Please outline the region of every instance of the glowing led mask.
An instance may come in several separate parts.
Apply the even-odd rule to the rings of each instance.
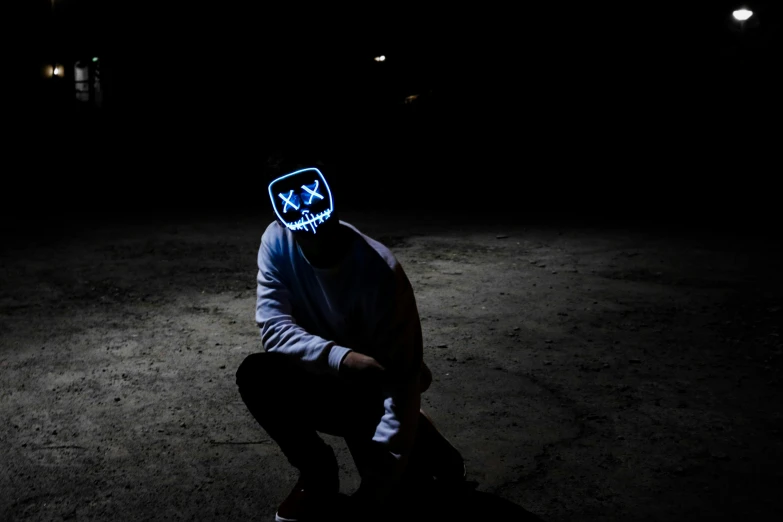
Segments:
[[[334,210],[331,191],[322,173],[316,168],[306,168],[285,175],[276,179],[269,184],[269,194],[277,217],[286,227],[293,231],[305,231],[316,233],[316,228],[330,218]]]

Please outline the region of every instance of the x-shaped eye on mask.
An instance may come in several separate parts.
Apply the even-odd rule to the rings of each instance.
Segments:
[[[281,193],[277,195],[284,201],[283,213],[287,213],[289,205],[295,210],[299,210],[300,206],[299,204],[299,197],[294,194],[293,190],[290,190],[287,196]]]
[[[315,180],[314,184],[310,185],[311,186],[306,185],[302,185],[302,189],[308,193],[309,197],[308,201],[306,203],[307,205],[311,205],[314,197],[317,197],[322,200],[324,196],[317,192],[319,184],[319,180]]]

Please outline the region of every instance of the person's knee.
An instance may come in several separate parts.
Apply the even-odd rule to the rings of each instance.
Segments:
[[[262,352],[248,355],[239,366],[236,373],[236,384],[240,387],[257,386],[260,384],[271,383],[283,362],[278,354]]]
[[[432,383],[433,379],[432,373],[426,364],[422,363],[420,378],[419,392],[421,393],[425,392],[429,388]]]

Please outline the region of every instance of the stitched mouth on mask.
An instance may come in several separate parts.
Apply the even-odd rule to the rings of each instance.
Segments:
[[[315,228],[331,216],[331,210],[328,209],[324,211],[316,214],[309,214],[306,216],[303,215],[299,220],[290,224],[289,227],[293,230],[306,230],[309,226],[315,233]]]

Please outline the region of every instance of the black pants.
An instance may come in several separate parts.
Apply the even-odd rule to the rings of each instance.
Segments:
[[[360,474],[363,475],[363,465],[373,458],[378,449],[372,438],[385,411],[380,387],[374,382],[350,382],[332,375],[315,375],[307,372],[291,362],[287,355],[266,352],[250,354],[238,368],[236,379],[240,394],[253,417],[279,446],[291,465],[305,473],[322,461],[326,444],[317,432],[344,437]]]

